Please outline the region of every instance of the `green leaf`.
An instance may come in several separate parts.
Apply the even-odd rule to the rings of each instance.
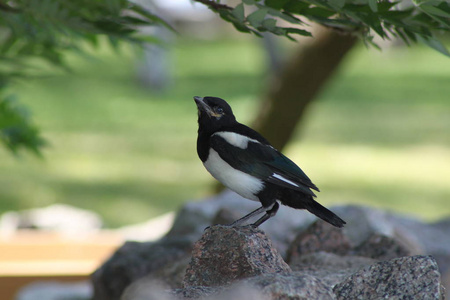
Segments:
[[[247,5],[255,5],[256,3],[256,1],[254,0],[242,0],[243,3]]]
[[[296,18],[291,15],[287,14],[272,8],[263,6],[264,5],[257,5],[260,9],[263,8],[267,9],[268,14],[272,15],[273,16],[278,17],[286,21],[294,24],[298,24],[301,23],[299,19]]]
[[[419,7],[424,11],[429,14],[430,14],[437,16],[450,18],[450,13],[445,11],[446,10],[442,9],[439,7],[428,5],[420,5]]]
[[[310,4],[303,2],[292,0],[284,6],[284,10],[289,12],[293,14],[298,14],[303,15],[304,11],[310,7]]]
[[[262,27],[266,28],[269,31],[275,30],[276,26],[276,20],[271,18],[266,18],[268,19],[264,19],[262,23]]]
[[[416,35],[418,41],[425,43],[425,44],[443,54],[449,57],[450,57],[450,53],[446,47],[437,39],[435,37],[429,36]]]
[[[131,4],[129,7],[130,10],[154,22],[155,23],[160,24],[174,32],[175,32],[175,30],[171,25],[161,18],[157,16],[145,9],[141,6],[136,4]],[[151,24],[146,24],[149,25]]]
[[[410,44],[410,42],[407,37],[406,34],[403,33],[400,28],[394,28],[395,35],[401,38],[405,44],[409,46]]]
[[[256,28],[260,26],[263,22],[268,12],[268,10],[264,8],[260,8],[249,15],[247,16],[247,20],[252,26]]]
[[[330,6],[334,8],[334,9],[338,11],[344,7],[346,3],[346,0],[329,0],[328,2]]]
[[[377,0],[368,0],[369,7],[370,7],[372,11],[376,13],[377,11],[378,13],[378,9]]]
[[[353,12],[348,11],[347,14],[352,18],[365,24],[369,27],[373,29],[379,36],[383,38],[387,37],[386,33],[385,33],[380,20],[377,15],[376,15],[372,13],[361,12],[357,11]]]
[[[391,1],[393,2],[387,1],[382,1],[377,3],[377,5],[378,11],[383,12],[390,10],[392,7],[400,3],[401,1],[401,0],[399,1]]]
[[[244,7],[243,3],[239,3],[232,11],[232,15],[240,22],[243,23],[245,19],[245,16]]]
[[[292,0],[265,0],[264,3],[267,6],[275,9],[280,10],[289,2]]]
[[[307,9],[304,14],[306,15],[323,18],[328,18],[336,14],[336,12],[331,10],[318,7],[314,7]]]
[[[311,36],[313,35],[309,32],[308,31],[296,28],[285,28],[287,33],[291,33],[298,34],[304,36]]]

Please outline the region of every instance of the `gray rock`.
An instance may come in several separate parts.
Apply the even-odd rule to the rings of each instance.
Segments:
[[[366,300],[375,299],[442,299],[442,295],[443,291],[440,282],[440,275],[436,261],[431,256],[412,256],[393,259],[388,261],[380,262],[364,268],[353,274],[333,288],[338,299],[362,299]]]
[[[414,236],[420,244],[424,253],[431,255],[436,259],[443,278],[450,278],[450,220],[449,218],[433,223],[427,224],[411,218],[394,214],[390,215],[390,222],[394,223],[396,227],[400,230],[414,234]],[[442,284],[446,287],[447,293],[447,298],[450,298],[450,280],[444,280]]]
[[[124,291],[121,297],[121,300],[159,299],[169,299],[175,296],[167,294],[167,290],[174,289],[178,289],[182,287],[182,283],[185,275],[186,269],[191,259],[190,256],[186,255],[169,263],[162,268],[160,268],[146,276],[132,282]]]
[[[259,293],[253,293],[253,295],[263,295],[263,298],[249,298],[252,299],[268,299],[273,300],[284,299],[288,300],[331,299],[336,299],[331,288],[327,286],[318,279],[310,275],[298,274],[264,274],[244,280],[240,283],[231,287],[231,289],[236,289],[238,287],[245,291],[242,286],[251,288]],[[239,298],[227,298],[230,299],[246,299],[244,296]]]
[[[333,207],[333,211],[346,221],[347,223],[343,229],[344,232],[354,246],[359,245],[369,238],[374,233],[379,233],[388,236],[393,236],[395,230],[393,224],[388,219],[388,214],[387,212],[369,207],[356,205],[347,205],[343,206]]]
[[[133,282],[153,272],[156,272],[180,259],[187,256],[190,252],[192,248],[192,242],[179,238],[166,238],[157,242],[149,243],[127,242],[113,254],[114,255],[92,274],[92,280],[94,288],[94,299],[99,300],[112,300],[119,299],[127,286]]]
[[[383,236],[394,238],[405,246],[416,255],[427,253],[425,252],[420,238],[415,233],[414,228],[427,226],[428,225],[410,217],[397,214],[377,209],[371,207],[351,205],[333,207],[334,211],[347,221],[347,223],[343,230],[346,236],[350,239],[351,243],[354,247],[360,245],[369,239],[372,235],[377,234]]]
[[[289,264],[293,271],[314,270],[321,270],[325,269],[331,271],[336,271],[344,269],[359,269],[366,266],[373,264],[378,261],[373,259],[365,257],[357,256],[342,256],[337,254],[321,251],[300,256],[293,260]]]
[[[159,281],[163,282],[165,286],[172,289],[181,288],[183,287],[183,282],[186,271],[191,259],[190,255],[187,255],[171,262],[165,266],[151,273],[149,277]]]
[[[231,227],[216,225],[207,229],[202,237],[194,246],[192,253],[192,259],[187,269],[184,281],[184,287],[199,286],[216,286],[225,285],[242,278],[250,277],[265,273],[282,273],[291,272],[289,266],[285,263],[268,238],[263,232],[250,226],[240,227]]]
[[[376,262],[376,260],[367,257],[351,256],[341,256],[336,254],[325,252],[316,252],[314,253],[306,254],[299,257],[290,263],[290,266],[296,274],[306,274],[318,278],[328,286],[332,287],[341,282],[346,278],[357,271]]]
[[[450,297],[450,272],[448,272],[442,276],[442,284],[445,288],[445,293],[443,290],[443,294],[445,294],[447,299],[449,299]],[[445,297],[441,298],[444,299],[444,298]]]
[[[193,299],[216,300],[242,299],[251,300],[277,300],[281,299],[285,300],[322,299],[327,300],[336,299],[331,288],[326,286],[318,279],[308,275],[302,274],[262,274],[257,276],[241,280],[227,287],[189,287],[182,289],[175,290],[171,293],[179,297],[176,299]]]
[[[224,291],[224,287],[216,287],[197,286],[195,287],[187,287],[182,289],[178,289],[172,290],[168,293],[177,299],[207,299],[211,298],[214,299],[218,299],[215,297],[219,297],[219,294],[223,292]]]
[[[355,254],[360,256],[367,257],[375,259],[382,261],[400,257],[409,256],[413,254],[413,250],[408,249],[408,246],[404,244],[400,241],[394,238],[389,237],[376,233],[375,232],[372,236],[356,248],[354,251]]]
[[[438,222],[427,224],[414,219],[394,214],[390,216],[390,221],[395,224],[396,227],[405,232],[413,233],[416,238],[421,245],[424,253],[431,255],[435,258],[438,263],[441,272],[444,273],[450,272],[450,219],[445,219]]]
[[[120,300],[176,300],[175,296],[170,294],[166,285],[162,282],[145,277],[134,282],[126,288],[121,297]]]
[[[288,251],[287,260],[288,262],[292,261],[305,254],[322,251],[344,255],[349,252],[351,245],[349,239],[344,235],[342,230],[331,225],[321,220],[318,220],[305,230],[298,235],[292,243]]]

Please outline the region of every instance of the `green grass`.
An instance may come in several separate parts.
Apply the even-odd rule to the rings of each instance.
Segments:
[[[0,149],[0,212],[43,206],[58,202],[93,210],[102,215],[107,226],[113,227],[142,221],[179,207],[183,202],[204,197],[210,193],[212,180],[196,157],[196,109],[191,97],[195,95],[217,95],[229,100],[239,120],[249,124],[255,115],[258,97],[266,84],[264,55],[256,40],[179,42],[172,51],[174,82],[165,94],[153,92],[136,83],[132,52],[126,49],[121,57],[103,49],[99,59],[86,60],[79,57],[69,56],[74,73],[23,82],[11,89],[30,107],[50,146],[44,151],[45,160],[38,160],[26,154],[15,160],[5,149]],[[450,214],[450,84],[450,60],[426,48],[417,47],[409,49],[379,52],[356,48],[332,83],[328,85],[317,102],[311,106],[303,127],[286,151],[311,177],[321,189],[319,200],[324,204],[361,203],[435,219]]]

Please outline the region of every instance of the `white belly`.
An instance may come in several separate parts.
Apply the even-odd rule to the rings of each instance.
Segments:
[[[245,198],[256,201],[260,200],[255,196],[264,186],[263,182],[260,180],[241,171],[237,170],[233,168],[223,160],[220,157],[218,153],[214,150],[210,148],[210,152],[208,158],[204,163],[205,168],[208,170],[211,175],[227,187],[240,195]]]

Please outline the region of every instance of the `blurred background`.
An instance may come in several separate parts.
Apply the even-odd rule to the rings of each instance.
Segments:
[[[143,29],[143,34],[150,34],[152,42],[143,48],[102,38],[77,45],[82,51],[68,51],[51,59],[65,59],[68,68],[55,68],[48,64],[36,65],[35,76],[15,78],[14,84],[4,87],[0,76],[4,94],[13,95],[25,106],[39,128],[46,141],[41,157],[25,150],[14,154],[0,146],[0,292],[1,297],[6,299],[28,283],[45,279],[84,280],[125,240],[133,237],[115,229],[156,219],[143,227],[143,236],[149,241],[149,228],[157,230],[156,238],[169,228],[175,212],[188,201],[197,201],[216,194],[219,186],[203,167],[196,154],[197,110],[192,96],[217,96],[229,101],[239,121],[262,130],[263,134],[303,169],[321,190],[317,201],[328,207],[343,204],[365,205],[412,216],[430,222],[450,215],[450,58],[421,44],[409,47],[398,41],[376,41],[383,50],[365,46],[361,41],[347,40],[347,47],[334,57],[340,38],[318,31],[314,38],[301,38],[296,43],[282,37],[266,35],[262,38],[241,33],[198,2],[153,0],[150,9],[173,26],[177,34],[162,26]],[[297,98],[302,99],[299,108],[289,106],[286,115],[276,113],[271,99],[283,103],[284,97],[275,99],[281,82],[288,83]],[[40,219],[43,228],[53,229],[58,227],[70,235],[39,234],[15,230],[37,226],[34,216]],[[327,76],[323,75],[324,62],[313,55],[320,50],[322,58],[335,57]],[[57,205],[43,214],[16,213]],[[296,74],[298,65],[304,79],[290,78],[290,74]],[[445,45],[450,45],[450,40],[444,36]]]
[[[231,104],[239,121],[246,124],[254,123],[274,66],[273,57],[285,64],[300,44],[276,37],[270,38],[270,46],[261,38],[239,33],[208,10],[188,2],[170,7],[162,1],[157,5],[163,16],[173,23],[179,35],[162,29],[158,34],[164,42],[161,46],[150,45],[144,50],[123,44],[114,50],[105,42],[96,47],[84,46],[89,56],[66,53],[71,72],[48,71],[45,76],[21,81],[7,89],[27,105],[48,143],[43,152],[43,160],[24,152],[16,157],[0,147],[0,212],[23,210],[61,203],[96,212],[102,217],[105,227],[112,228],[143,221],[177,209],[188,200],[202,199],[214,192],[215,181],[204,169],[196,154],[197,111],[192,97],[209,95],[224,98]],[[318,200],[326,206],[348,203],[362,204],[414,215],[425,220],[434,220],[450,214],[450,58],[419,44],[409,47],[395,42],[382,44],[382,51],[357,43],[342,62],[338,71],[309,106],[285,151],[308,174],[321,190]]]

